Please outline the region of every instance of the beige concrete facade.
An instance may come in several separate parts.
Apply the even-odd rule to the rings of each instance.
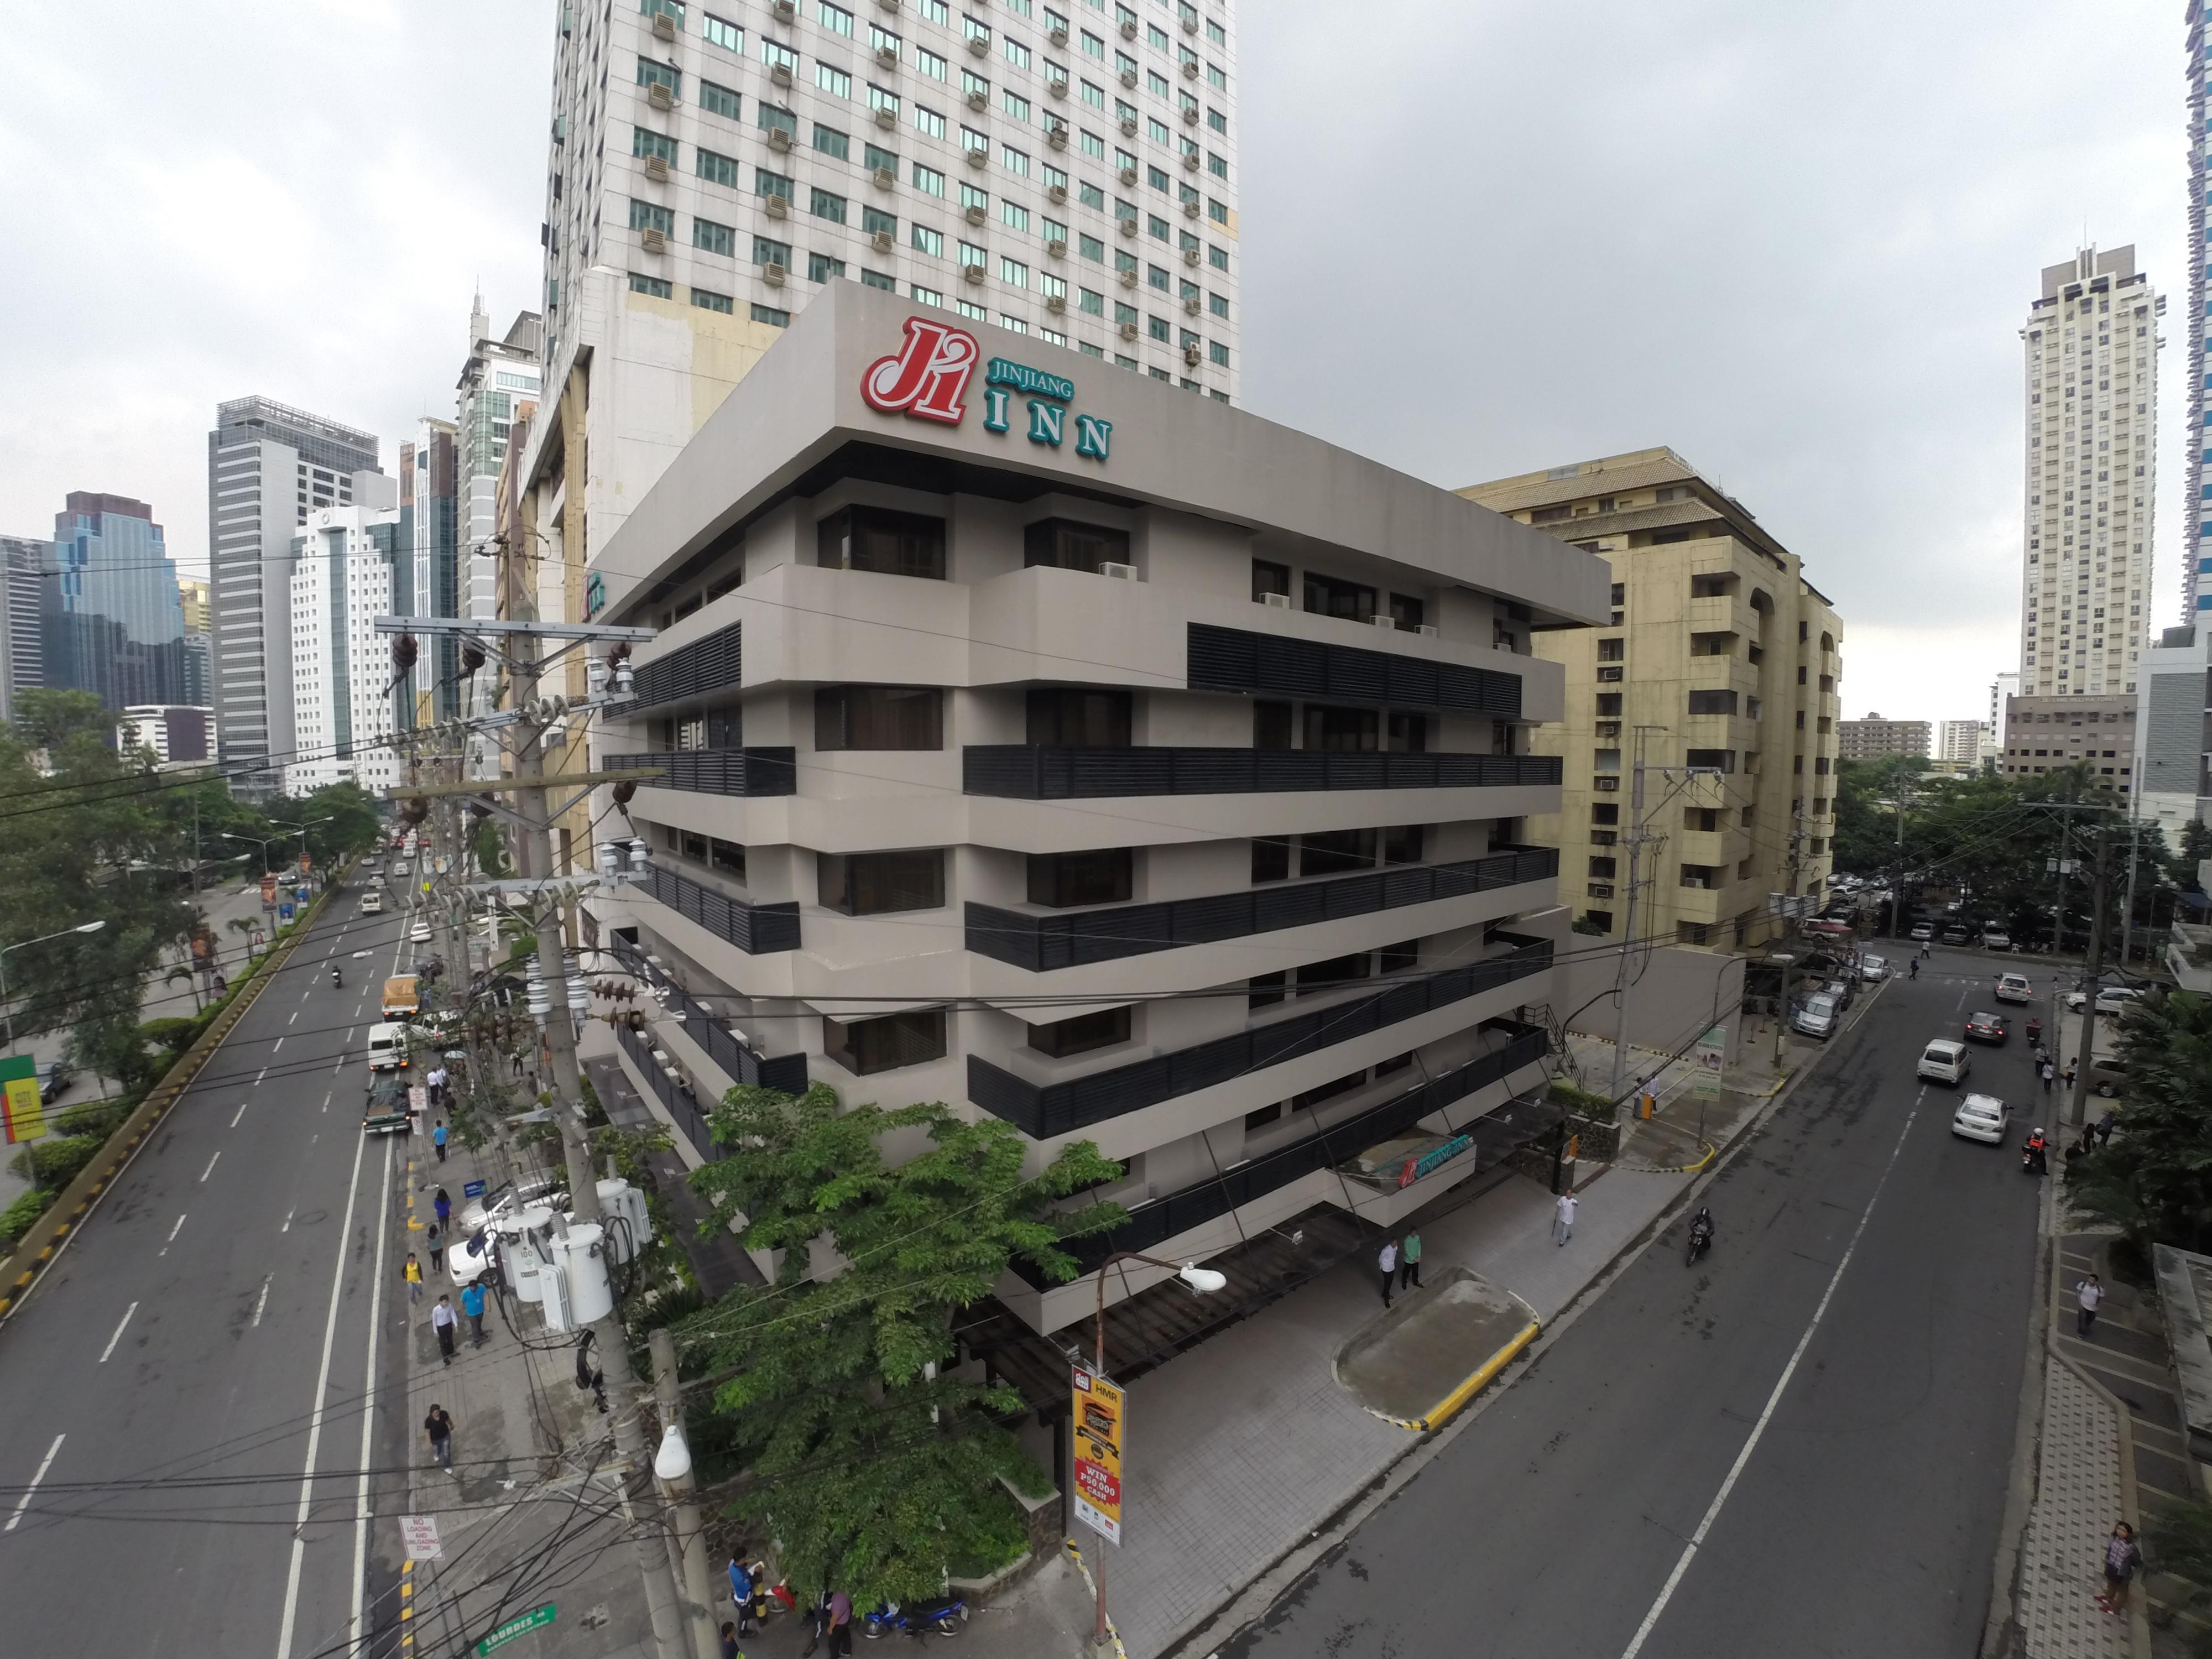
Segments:
[[[1563,669],[1530,652],[1531,627],[1582,628],[1606,615],[1603,564],[1436,488],[1233,409],[985,327],[953,421],[872,407],[861,391],[926,311],[850,283],[826,291],[716,411],[589,567],[607,620],[662,629],[638,654],[639,706],[601,729],[595,763],[665,766],[599,834],[642,836],[653,850],[650,881],[593,908],[601,945],[679,984],[743,1037],[697,1041],[703,1024],[668,1018],[653,1039],[702,1100],[762,1066],[831,1083],[847,1099],[943,1100],[1016,1123],[1041,1161],[1078,1138],[1121,1160],[1141,1249],[1200,1258],[1323,1202],[1386,1223],[1416,1190],[1383,1195],[1336,1175],[1389,1114],[1449,1098],[1407,1121],[1457,1134],[1542,1079],[1540,1021],[1567,938],[1549,850],[1528,842],[1525,825],[1559,812],[1558,773],[1530,740],[1565,710]],[[1088,1311],[1089,1284],[1051,1291],[1010,1280],[1001,1297],[1045,1330]],[[859,525],[902,535],[915,568],[895,574],[848,550]],[[996,402],[993,374],[1042,375],[1056,388]],[[623,1061],[649,1091],[669,1067],[626,1048]],[[1472,1172],[1471,1158],[1416,1183],[1431,1194]],[[861,731],[897,695],[899,730]]]
[[[1838,759],[1862,760],[1892,755],[1925,759],[1933,756],[1933,730],[1930,721],[1886,720],[1879,712],[1870,712],[1864,719],[1838,722]]]
[[[1459,493],[1605,558],[1613,578],[1607,628],[1535,629],[1536,654],[1565,668],[1565,719],[1532,734],[1536,752],[1561,754],[1565,763],[1561,816],[1536,821],[1528,833],[1561,848],[1560,896],[1584,927],[1620,939],[1626,929],[1638,732],[1647,773],[1636,937],[1723,949],[1761,944],[1775,935],[1770,894],[1822,891],[1832,864],[1842,623],[1824,597],[1804,579],[1800,562],[1737,503],[1672,451],[1658,447],[1471,486]],[[1685,776],[1684,769],[1717,769],[1718,775]]]

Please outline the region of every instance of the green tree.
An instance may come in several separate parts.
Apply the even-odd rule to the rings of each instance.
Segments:
[[[2179,849],[2168,864],[2166,875],[2174,885],[2184,891],[2201,890],[2198,866],[2204,860],[2212,860],[2212,829],[2193,816],[2182,830]]]
[[[114,720],[94,693],[40,688],[25,690],[17,696],[15,720],[24,741],[32,748],[52,751],[64,748],[74,738],[88,737],[100,740],[113,729]]]
[[[375,846],[383,832],[374,798],[355,783],[342,781],[319,787],[301,797],[281,799],[272,803],[269,817],[278,825],[307,826],[304,846],[318,868],[325,868],[343,858]],[[295,860],[302,841],[295,834],[283,844]]]
[[[2194,1251],[2212,1249],[2212,998],[2179,991],[2142,999],[2121,1017],[2117,1054],[2127,1073],[2123,1103],[2117,1109],[2122,1130],[2105,1149],[2069,1161],[2065,1173],[2069,1194],[2078,1212],[2118,1226],[2142,1258],[2158,1243]]]
[[[1061,1202],[1121,1173],[1088,1142],[1073,1144],[1036,1175],[1023,1174],[1028,1143],[995,1118],[969,1124],[941,1103],[840,1111],[835,1092],[819,1083],[798,1097],[757,1088],[733,1089],[712,1115],[717,1143],[740,1150],[692,1175],[720,1225],[742,1216],[745,1246],[781,1253],[775,1285],[740,1290],[678,1327],[678,1340],[723,1380],[711,1404],[750,1480],[730,1512],[775,1536],[793,1584],[837,1583],[860,1605],[938,1593],[949,1565],[1018,1533],[1018,1519],[998,1479],[1030,1485],[1040,1477],[1000,1420],[1024,1409],[1018,1392],[939,1374],[954,1357],[953,1313],[988,1293],[1016,1257],[1061,1282],[1078,1270],[1066,1243],[1106,1231],[1125,1218],[1117,1205]],[[817,1281],[815,1266],[833,1261],[843,1270]],[[884,1143],[912,1155],[890,1163]]]

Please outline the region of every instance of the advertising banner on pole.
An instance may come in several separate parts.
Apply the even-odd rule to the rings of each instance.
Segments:
[[[1124,1416],[1124,1395],[1118,1385],[1087,1369],[1077,1366],[1073,1372],[1074,1471],[1073,1507],[1076,1517],[1116,1547],[1121,1543],[1121,1498]]]
[[[1695,1094],[1710,1099],[1717,1097],[1721,1092],[1727,1042],[1725,1026],[1716,1025],[1707,1029],[1700,1036],[1695,1048],[1692,1090]]]
[[[276,901],[276,878],[272,874],[265,874],[261,879],[261,899],[264,908],[273,906]]]
[[[47,1133],[34,1058],[28,1055],[14,1055],[0,1058],[0,1128],[3,1128],[6,1144],[22,1144],[42,1137]]]

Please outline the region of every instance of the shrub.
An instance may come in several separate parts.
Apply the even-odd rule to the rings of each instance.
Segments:
[[[104,1133],[85,1133],[52,1137],[35,1141],[12,1159],[9,1167],[19,1175],[34,1179],[37,1184],[56,1192],[67,1186],[94,1157],[108,1137]]]
[[[12,1251],[39,1216],[53,1202],[56,1194],[40,1188],[33,1188],[22,1194],[3,1211],[0,1211],[0,1252]]]
[[[167,1018],[143,1023],[139,1028],[139,1035],[148,1043],[158,1049],[167,1049],[173,1057],[191,1046],[204,1027],[198,1018]]]

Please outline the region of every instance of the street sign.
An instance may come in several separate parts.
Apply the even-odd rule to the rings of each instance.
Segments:
[[[0,1125],[8,1145],[22,1144],[42,1137],[47,1133],[34,1057],[28,1055],[11,1055],[0,1060]]]
[[[1724,1067],[1727,1036],[1724,1025],[1714,1025],[1707,1029],[1698,1039],[1695,1051],[1696,1069],[1693,1074],[1693,1093],[1710,1099],[1717,1097],[1720,1092]]]
[[[487,1655],[526,1633],[554,1622],[556,1613],[556,1605],[548,1603],[502,1624],[475,1645],[477,1655]]]
[[[1077,1517],[1116,1547],[1121,1543],[1121,1479],[1123,1454],[1124,1395],[1118,1385],[1080,1366],[1073,1370],[1074,1473],[1074,1510]]]
[[[426,1085],[410,1085],[407,1092],[410,1109],[411,1112],[421,1112],[428,1109],[428,1091]]]
[[[482,1196],[486,1190],[487,1182],[482,1179],[466,1181],[464,1184],[464,1198],[475,1198]]]
[[[434,1516],[407,1515],[399,1517],[404,1557],[416,1561],[440,1559],[443,1553]]]

